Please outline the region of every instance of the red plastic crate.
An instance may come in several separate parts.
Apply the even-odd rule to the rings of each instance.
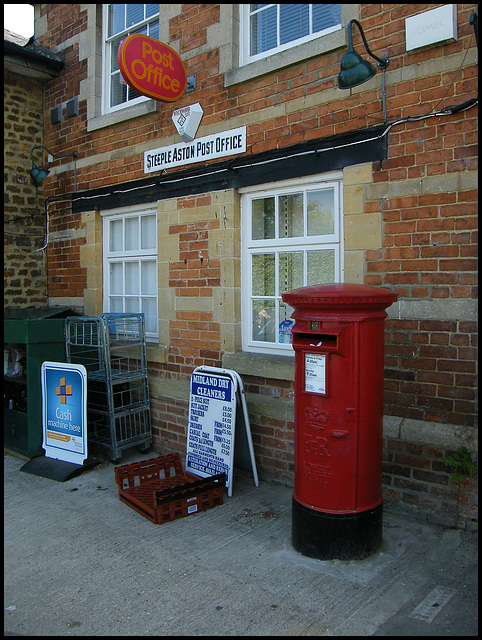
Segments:
[[[225,484],[225,473],[219,474],[205,478],[201,478],[185,471],[179,454],[173,454],[166,456],[160,457],[120,466],[115,468],[115,477],[118,487],[120,500],[155,524],[160,524],[196,513],[222,504]]]

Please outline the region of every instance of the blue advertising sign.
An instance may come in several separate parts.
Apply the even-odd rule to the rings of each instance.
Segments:
[[[226,476],[226,487],[230,488],[233,462],[236,401],[236,382],[225,375],[201,372],[196,370],[191,377],[191,382],[186,462],[185,469],[202,477],[206,477],[224,472]]]
[[[41,367],[43,446],[47,457],[53,458],[82,465],[87,456],[87,374],[84,366],[75,364],[50,362],[45,361]]]
[[[195,368],[191,377],[187,441],[186,470],[202,477],[206,477],[224,472],[226,476],[226,485],[228,496],[232,497],[233,479],[233,467],[235,443],[236,409],[238,403],[243,409],[243,423],[245,431],[245,439],[251,462],[255,486],[259,485],[249,422],[248,412],[243,384],[239,375],[234,370],[205,366]],[[238,445],[243,443],[238,440]]]

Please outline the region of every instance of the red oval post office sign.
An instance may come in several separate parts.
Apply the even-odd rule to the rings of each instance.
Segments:
[[[187,82],[187,76],[185,67],[179,55],[169,46],[151,37],[141,34],[131,34],[124,39],[118,50],[118,62],[121,73],[127,84],[137,92],[157,100],[170,102],[179,99],[184,94]]]

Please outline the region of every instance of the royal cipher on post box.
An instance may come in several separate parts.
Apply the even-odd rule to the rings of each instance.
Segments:
[[[308,286],[282,294],[282,300],[293,308],[292,346],[295,352],[295,474],[292,507],[292,543],[294,548],[304,555],[324,560],[331,559],[355,560],[365,558],[379,549],[382,541],[382,514],[383,504],[381,484],[384,371],[384,321],[387,315],[386,308],[396,301],[398,295],[384,288],[346,283]]]

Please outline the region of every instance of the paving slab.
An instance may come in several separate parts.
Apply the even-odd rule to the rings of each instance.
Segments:
[[[24,461],[7,454],[4,458],[4,635],[127,636],[308,635],[477,635],[477,533],[446,529],[389,512],[384,514],[384,540],[379,552],[362,561],[324,561],[308,558],[294,551],[290,542],[292,488],[262,480],[257,488],[250,477],[235,474],[231,499],[225,493],[223,506],[160,525],[154,525],[119,500],[113,464],[106,462],[64,482],[20,472]],[[123,465],[149,456],[130,449],[121,460]]]

